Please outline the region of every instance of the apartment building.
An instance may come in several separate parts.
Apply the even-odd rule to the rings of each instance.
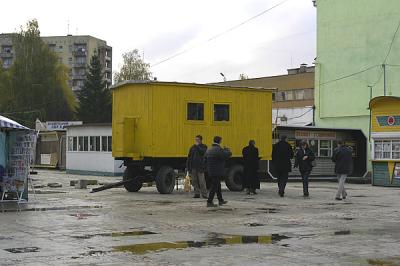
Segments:
[[[112,47],[107,45],[106,41],[87,35],[69,35],[65,36],[54,36],[40,37],[59,58],[60,62],[67,66],[69,69],[69,85],[74,92],[80,89],[84,84],[86,76],[87,67],[90,63],[90,59],[94,53],[98,53],[102,67],[103,67],[104,78],[107,82],[107,85],[110,86],[112,82]],[[0,34],[0,43],[1,49],[0,58],[4,68],[10,67],[15,54],[12,45],[12,34]]]

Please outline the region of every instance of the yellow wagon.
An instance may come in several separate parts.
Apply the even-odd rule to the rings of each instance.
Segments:
[[[258,145],[261,159],[265,161],[270,159],[272,147],[272,89],[235,87],[216,85],[169,82],[147,81],[127,81],[113,86],[112,147],[113,157],[123,160],[126,167],[124,180],[133,180],[125,185],[126,190],[134,192],[139,191],[143,182],[156,181],[157,188],[160,193],[172,193],[177,173],[184,171],[187,153],[196,135],[203,135],[204,143],[210,146],[213,136],[218,135],[223,138],[223,144],[232,150],[233,155],[227,164],[225,182],[230,190],[241,190],[242,158],[241,151],[250,139],[254,139]]]

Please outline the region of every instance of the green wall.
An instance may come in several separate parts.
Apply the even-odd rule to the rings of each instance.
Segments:
[[[369,114],[368,105],[370,97],[369,85],[373,86],[372,97],[383,95],[383,70],[382,66],[388,53],[395,32],[400,20],[400,0],[317,0],[317,51],[315,87],[316,125],[323,127],[354,128],[362,129],[365,135],[369,136]],[[394,42],[390,53],[386,60],[387,95],[400,96],[400,29]]]

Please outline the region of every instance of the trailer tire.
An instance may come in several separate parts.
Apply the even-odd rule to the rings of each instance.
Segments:
[[[137,192],[141,189],[143,184],[140,182],[134,180],[138,175],[138,173],[134,168],[130,167],[126,167],[126,168],[123,175],[123,181],[130,180],[128,179],[133,179],[132,181],[125,184],[124,185],[125,189],[129,192]]]
[[[174,171],[171,167],[167,166],[162,166],[158,171],[155,180],[157,189],[160,194],[168,194],[172,193],[175,186],[176,175]]]
[[[242,191],[243,189],[242,181],[243,179],[243,175],[244,169],[242,165],[238,164],[234,165],[229,168],[227,177],[225,179],[225,183],[229,190],[232,191]]]

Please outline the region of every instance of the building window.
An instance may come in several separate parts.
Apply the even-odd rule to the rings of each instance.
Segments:
[[[83,137],[84,141],[84,146],[83,151],[88,151],[89,149],[88,150],[89,144],[89,140],[88,136],[85,136]]]
[[[374,159],[379,160],[381,160],[400,159],[400,140],[375,140],[374,143]]]
[[[314,97],[314,89],[305,89],[304,92],[304,99],[313,99]]]
[[[107,136],[102,136],[101,139],[101,151],[107,151]]]
[[[285,92],[286,96],[285,99],[289,101],[292,100],[294,100],[293,93],[293,91],[287,91]]]
[[[276,101],[276,93],[272,93],[272,101]]]
[[[108,143],[107,148],[108,146],[108,151],[111,152],[112,150],[112,136],[108,136]]]
[[[332,141],[330,140],[320,140],[319,143],[319,157],[331,157],[332,155]]]
[[[100,136],[90,136],[90,151],[100,151]]]
[[[230,121],[229,106],[230,108],[229,104],[214,104],[214,121]]]
[[[83,145],[84,140],[83,142],[83,136],[79,136],[81,137],[78,137],[78,151],[83,151],[84,143]]]
[[[59,46],[59,49],[63,49],[63,46]]]
[[[295,99],[298,100],[304,100],[305,98],[305,91],[303,90],[295,90]]]
[[[187,106],[187,120],[196,121],[203,121],[204,119],[204,104],[202,103],[188,103]]]

